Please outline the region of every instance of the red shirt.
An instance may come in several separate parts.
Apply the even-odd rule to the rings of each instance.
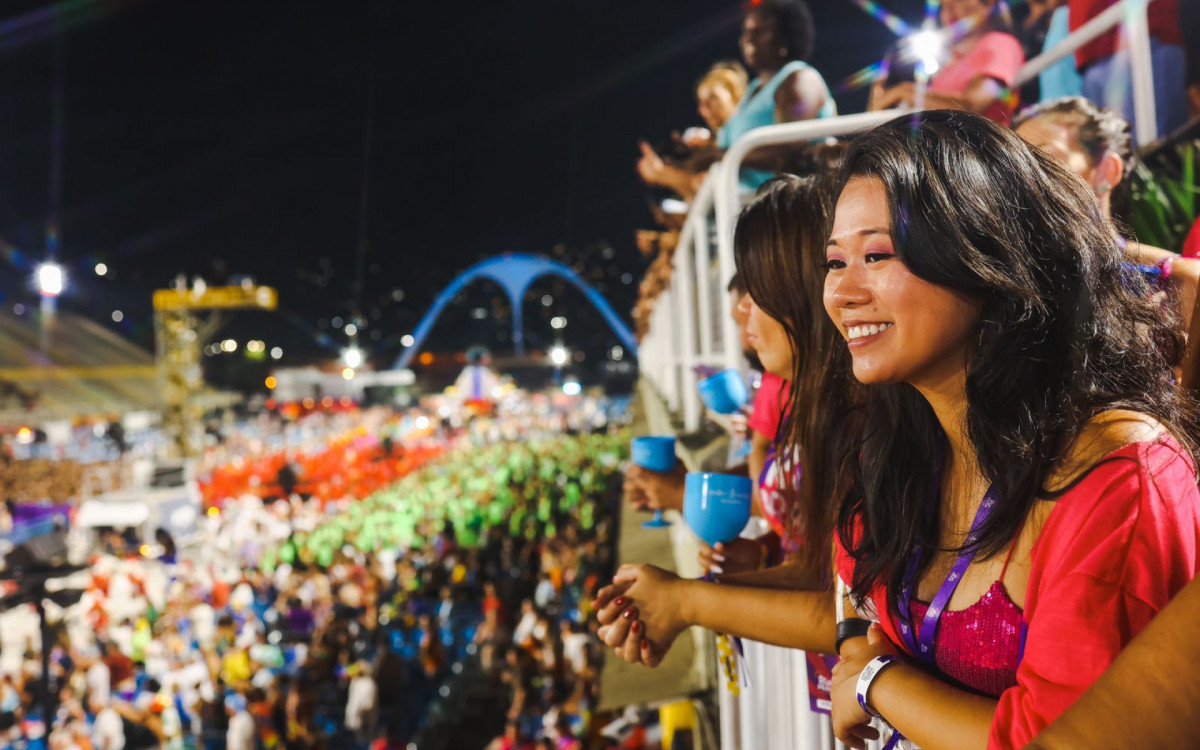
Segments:
[[[751,415],[747,420],[748,427],[773,442],[777,434],[788,395],[788,381],[770,373],[764,373],[759,388],[754,397]]]
[[[1152,442],[1133,443],[1114,452],[1057,501],[1033,548],[1023,621],[1028,627],[1023,657],[1016,672],[1016,683],[1000,696],[990,731],[988,750],[1020,749],[1078,699],[1126,646],[1197,572],[1197,551],[1200,546],[1200,497],[1193,463],[1175,440],[1166,437]],[[893,643],[904,644],[890,615],[882,585],[869,597],[877,612],[882,614],[881,625]],[[854,564],[838,543],[838,572],[848,582]]]
[[[1182,251],[1182,257],[1189,258],[1195,258],[1200,257],[1200,219],[1196,220],[1186,237]]]
[[[1179,29],[1180,17],[1178,0],[1151,0],[1148,9],[1148,25],[1150,35],[1164,43],[1182,45],[1183,41]],[[1089,64],[1113,55],[1118,47],[1118,26],[1085,45],[1076,51],[1077,69],[1082,72]],[[1117,0],[1069,0],[1069,25],[1072,32],[1117,2]]]

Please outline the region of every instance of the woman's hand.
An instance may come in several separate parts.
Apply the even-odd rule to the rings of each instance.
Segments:
[[[631,465],[623,480],[622,489],[623,493],[635,510],[642,512],[647,512],[651,509],[649,504],[649,500],[636,480],[636,474],[642,470],[639,467]]]
[[[766,549],[760,541],[740,537],[727,544],[719,543],[712,548],[700,540],[699,562],[704,571],[717,575],[743,573],[760,569],[763,565]]]
[[[597,636],[607,645],[615,648],[618,656],[631,663],[642,662],[642,635],[644,631],[644,624],[635,621],[638,613],[626,593],[633,583],[629,582],[614,583],[599,590],[592,604],[599,626]]]
[[[750,436],[750,430],[747,417],[742,411],[729,416],[729,431],[732,436],[745,440],[749,440]]]
[[[886,88],[880,86],[874,90],[872,101],[872,109],[881,110],[891,109],[899,107],[913,107],[916,100],[916,85],[912,82],[902,82]]]
[[[651,565],[627,565],[621,567],[614,579],[614,586],[601,592],[606,598],[616,592],[616,597],[599,607],[601,596],[597,597],[597,618],[602,627],[601,637],[605,644],[617,650],[619,656],[629,662],[657,666],[678,636],[690,624],[682,618],[681,609],[683,590],[688,582],[673,574]]]
[[[843,645],[841,661],[836,664],[832,672],[832,686],[831,690],[833,730],[836,737],[851,748],[864,750],[867,741],[878,739],[879,731],[870,726],[871,717],[858,704],[856,688],[859,676],[865,666],[875,657],[885,655],[899,656],[899,652],[883,632],[878,624],[872,624],[866,637],[847,640]],[[891,666],[894,670],[900,666]]]
[[[625,473],[624,488],[639,511],[671,509],[682,512],[686,470],[682,464],[677,464],[675,469],[669,472],[658,472],[633,465]]]
[[[655,185],[665,185],[667,178],[667,167],[661,158],[648,143],[640,140],[639,145],[642,154],[637,165],[637,171],[642,180],[648,184]]]

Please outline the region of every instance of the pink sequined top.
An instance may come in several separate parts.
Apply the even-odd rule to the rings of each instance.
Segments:
[[[995,698],[1015,684],[1020,652],[1022,609],[1011,600],[1001,580],[996,580],[982,597],[969,607],[960,611],[946,610],[941,616],[935,639],[935,663],[940,672],[963,687]],[[915,636],[919,638],[921,626],[929,604],[914,600],[911,605]]]

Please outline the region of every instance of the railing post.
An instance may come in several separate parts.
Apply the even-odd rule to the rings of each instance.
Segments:
[[[736,271],[733,249],[733,239],[735,216],[739,204],[738,175],[740,170],[741,158],[729,160],[728,155],[720,164],[714,200],[716,219],[719,276],[718,282],[722,287],[730,281]],[[722,334],[722,358],[726,367],[740,369],[743,361],[737,329],[732,317],[732,308],[730,296],[726,294],[719,297],[720,323]]]
[[[715,345],[715,332],[712,327],[711,250],[709,238],[710,234],[709,230],[710,224],[706,208],[704,214],[696,217],[694,237],[695,246],[693,270],[698,288],[698,316],[700,323],[699,350],[701,359],[707,364],[713,357]],[[709,181],[713,179],[710,173]]]
[[[677,344],[676,322],[674,316],[674,300],[675,294],[673,289],[669,288],[662,292],[656,307],[661,311],[664,357],[664,361],[662,369],[664,378],[663,394],[671,411],[676,413],[680,407],[678,381],[676,370],[678,360],[676,348]]]
[[[1148,0],[1127,0],[1124,7],[1123,30],[1130,66],[1130,82],[1132,89],[1137,146],[1145,146],[1157,139],[1157,127],[1150,39],[1148,27]]]
[[[679,357],[681,396],[685,432],[693,432],[699,428],[701,414],[694,366],[698,359],[697,327],[695,297],[696,276],[693,267],[694,255],[692,246],[695,239],[695,222],[690,216],[680,236],[680,241],[675,251],[675,265],[672,284],[677,294],[677,314],[679,318],[681,347]]]
[[[651,355],[649,373],[650,380],[658,394],[662,394],[661,364],[663,356],[661,344],[661,326],[659,321],[661,314],[656,304],[650,315],[648,341],[650,345]]]

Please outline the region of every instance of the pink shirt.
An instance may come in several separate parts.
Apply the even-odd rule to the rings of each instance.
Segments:
[[[976,78],[983,76],[994,79],[1007,88],[1012,88],[1017,73],[1025,62],[1023,51],[1019,41],[1013,35],[1003,32],[993,31],[983,35],[966,53],[958,54],[935,74],[930,81],[929,88],[931,92],[955,95],[962,95]],[[998,98],[983,114],[989,118],[1003,125],[1009,125],[1017,105],[1017,95],[1014,91]]]
[[[773,442],[776,438],[788,394],[788,381],[770,373],[764,373],[759,388],[754,397],[751,415],[747,420],[748,427]]]

